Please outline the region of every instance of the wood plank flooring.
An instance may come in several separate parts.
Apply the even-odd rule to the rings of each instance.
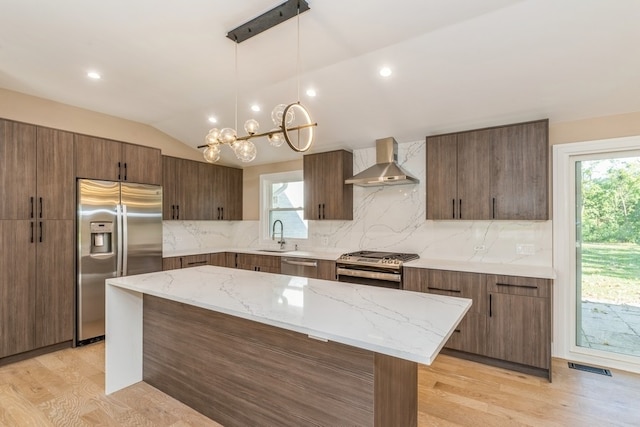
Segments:
[[[610,377],[569,369],[565,360],[554,359],[553,373],[554,383],[549,383],[543,379],[441,355],[431,367],[419,366],[419,426],[640,426],[640,376],[615,370]],[[199,426],[221,426],[145,383],[140,383],[108,396],[104,396],[104,343],[98,343],[86,347],[64,350],[5,366],[0,368],[0,426],[171,426],[176,427]]]

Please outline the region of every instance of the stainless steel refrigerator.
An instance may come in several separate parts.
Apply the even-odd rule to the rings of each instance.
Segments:
[[[153,185],[90,180],[81,179],[77,181],[77,233],[78,250],[77,277],[77,315],[76,344],[83,344],[100,339],[105,336],[105,280],[110,278],[158,271],[162,271],[162,187]]]

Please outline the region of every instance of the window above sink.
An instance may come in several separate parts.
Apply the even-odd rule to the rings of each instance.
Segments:
[[[303,219],[304,205],[304,191],[303,174],[300,170],[273,174],[264,174],[260,176],[260,244],[270,244],[273,240],[272,232],[274,222],[278,220],[282,221],[284,238],[290,248],[295,244],[308,238],[308,222]],[[271,252],[286,252],[294,249],[266,249],[260,251]],[[276,238],[280,237],[279,232]]]

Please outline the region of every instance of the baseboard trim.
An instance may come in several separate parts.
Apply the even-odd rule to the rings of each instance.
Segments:
[[[67,348],[71,348],[73,341],[72,340],[44,347],[21,353],[15,355],[7,356],[3,358],[0,358],[0,366],[3,366],[49,353],[61,350]]]
[[[505,361],[488,357],[456,350],[444,348],[441,353],[455,357],[500,368],[506,369],[548,379],[550,383],[552,379],[551,370],[533,367],[512,362]]]

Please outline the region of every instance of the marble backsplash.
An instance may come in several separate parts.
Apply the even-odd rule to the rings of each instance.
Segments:
[[[424,179],[418,184],[376,187],[364,187],[354,186],[354,221],[309,221],[309,239],[298,243],[301,250],[334,250],[344,252],[364,249],[419,253],[421,258],[494,263],[506,263],[518,265],[552,266],[552,221],[429,221],[425,220],[426,192]],[[220,222],[216,221],[164,221],[164,251],[169,252],[201,248],[232,247],[259,247],[259,221]],[[399,144],[399,163],[416,177],[424,177],[426,165],[424,140],[411,143]],[[354,150],[354,174],[375,163],[375,148]]]

